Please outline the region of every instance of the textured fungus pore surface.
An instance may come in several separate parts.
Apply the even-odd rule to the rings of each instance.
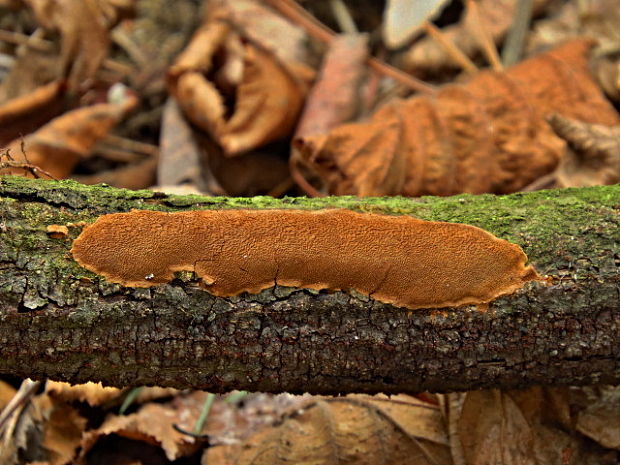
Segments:
[[[531,266],[524,266],[528,258],[517,245],[504,241],[481,229],[467,225],[419,220],[408,216],[391,216],[358,213],[341,209],[316,211],[286,210],[241,210],[195,211],[172,213],[144,211],[105,215],[84,229],[73,245],[72,254],[79,264],[113,282],[132,287],[146,287],[169,282],[177,271],[193,271],[201,278],[209,291],[218,296],[230,296],[245,292],[257,293],[276,284],[310,289],[355,290],[383,302],[410,308],[431,308],[484,303],[519,289],[525,282],[540,278]]]

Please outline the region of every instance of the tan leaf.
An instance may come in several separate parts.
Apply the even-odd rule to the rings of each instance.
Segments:
[[[46,383],[45,391],[51,398],[55,400],[69,403],[75,401],[85,402],[92,407],[101,405],[119,397],[124,392],[120,389],[112,387],[105,387],[100,383],[89,382],[84,384],[74,385],[68,383],[49,380]]]
[[[616,184],[620,181],[620,126],[611,127],[586,123],[557,115],[552,115],[549,120],[554,131],[568,143],[568,151],[553,174],[555,178],[557,188]]]
[[[421,1],[417,0],[388,0],[383,14],[384,18],[383,36],[386,46],[391,49],[395,49],[403,46],[417,34],[420,30],[422,25],[425,21],[434,19],[442,10],[448,2],[445,0],[425,0]]]
[[[342,125],[325,134],[297,139],[296,145],[305,161],[322,179],[325,191],[330,194],[375,195],[450,195],[462,192],[477,193],[510,193],[518,190],[554,169],[565,152],[566,143],[551,130],[545,119],[547,115],[554,112],[592,122],[608,125],[618,124],[618,114],[603,97],[587,71],[587,53],[592,43],[579,39],[523,62],[502,73],[493,71],[480,72],[466,84],[446,85],[433,97],[418,97],[392,102],[381,109],[367,122]]]
[[[24,0],[33,10],[37,20],[44,28],[60,32],[62,38],[61,53],[61,58],[63,77],[68,76],[70,88],[75,89],[89,79],[93,78],[103,60],[107,55],[110,41],[109,30],[117,21],[120,10],[128,9],[127,5],[122,2],[111,2],[104,0]]]
[[[282,63],[275,55],[249,43],[243,43],[240,36],[226,23],[221,20],[221,13],[211,15],[210,20],[196,32],[191,42],[169,71],[169,88],[190,121],[210,134],[224,149],[226,154],[235,155],[249,150],[260,145],[285,137],[292,132],[302,105],[306,90],[305,77],[308,69],[298,63]],[[213,63],[216,56],[219,63]]]
[[[89,156],[94,145],[112,129],[125,115],[128,111],[135,107],[138,99],[129,92],[121,103],[103,103],[73,110],[55,118],[35,132],[22,139],[15,140],[7,146],[11,155],[16,161],[30,163],[46,171],[56,178],[65,178],[71,173],[75,165],[81,158]],[[3,174],[23,174],[23,170],[16,168],[8,168],[0,171]],[[25,154],[21,152],[23,142]]]
[[[21,135],[25,135],[48,121],[59,113],[61,109],[62,96],[61,93],[62,85],[60,81],[55,81],[38,88],[31,93],[10,100],[4,103],[0,107],[0,146],[3,146],[17,137]]]
[[[82,449],[77,463],[83,463],[88,453],[100,439],[110,435],[114,435],[143,442],[160,447],[171,461],[194,453],[202,446],[204,441],[182,433],[172,426],[176,425],[184,431],[192,431],[198,418],[207,393],[197,391],[165,404],[149,403],[140,408],[138,412],[123,416],[110,415],[98,429],[85,433],[82,440]]]
[[[13,397],[17,391],[11,385],[3,381],[0,381],[0,412],[4,408]]]
[[[603,392],[599,399],[587,406],[583,411],[579,412],[577,419],[576,429],[596,441],[604,447],[620,450],[620,387],[616,386],[603,387]]]
[[[443,68],[454,68],[458,66],[451,58],[444,48],[431,37],[424,37],[413,45],[410,49],[403,53],[402,60],[402,66],[409,71],[434,73]],[[480,13],[482,22],[489,27],[488,33],[497,44],[506,34],[513,20],[518,0],[480,0],[478,9]],[[468,10],[464,18],[457,24],[445,27],[442,31],[448,40],[453,43],[468,56],[473,57],[481,51],[480,44],[468,25],[475,20],[473,11]],[[544,10],[551,0],[534,0],[533,10],[535,14]]]
[[[468,465],[497,464],[512,465],[549,464],[553,463],[570,465],[599,463],[596,454],[585,447],[581,439],[570,433],[569,408],[565,389],[554,389],[532,388],[524,391],[476,391],[467,393],[458,423],[459,436],[462,442],[465,459]]]
[[[436,419],[440,423],[441,419],[435,407],[426,405],[414,399],[404,397],[392,403],[384,398],[374,399],[368,396],[353,396],[348,398],[317,399],[286,417],[278,427],[264,429],[250,437],[239,447],[210,448],[203,458],[203,464],[220,463],[241,465],[250,464],[256,465],[263,464],[275,465],[292,463],[316,465],[338,463],[373,464],[399,464],[408,463],[442,465],[451,465],[450,451],[445,444],[445,434],[441,434],[441,426],[431,426]],[[216,460],[226,457],[221,463]]]
[[[44,436],[42,444],[44,448],[48,451],[48,458],[50,465],[64,465],[72,463],[75,457],[77,449],[81,442],[82,435],[86,427],[87,419],[81,416],[76,409],[62,402],[55,402],[49,418],[45,423]]]

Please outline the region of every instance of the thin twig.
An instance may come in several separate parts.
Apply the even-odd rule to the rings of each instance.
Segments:
[[[358,29],[345,3],[341,0],[330,0],[329,3],[333,14],[342,32],[352,34],[358,33]]]
[[[470,74],[475,74],[479,71],[477,67],[470,59],[467,55],[466,55],[447,38],[444,33],[430,22],[426,21],[423,26],[427,34],[441,46],[445,51],[455,62],[459,64],[464,71]]]
[[[502,51],[502,61],[505,66],[509,66],[518,62],[521,57],[525,39],[531,20],[533,8],[533,0],[518,0],[515,7],[516,14],[509,31]]]
[[[34,394],[39,387],[41,383],[40,381],[34,381],[28,378],[27,377],[22,383],[19,389],[0,414],[0,433],[2,432],[8,421],[19,408],[26,404]]]
[[[467,8],[471,13],[473,23],[471,26],[470,31],[476,38],[487,60],[490,64],[493,70],[500,72],[504,69],[498,53],[497,48],[488,31],[488,26],[481,15],[479,7],[475,0],[467,0]]]

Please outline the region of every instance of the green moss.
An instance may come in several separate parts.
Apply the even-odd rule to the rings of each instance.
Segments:
[[[9,233],[0,232],[1,238],[14,251],[31,256],[34,262],[40,257],[46,264],[44,272],[78,279],[89,278],[97,285],[99,277],[81,268],[72,259],[69,253],[71,242],[80,232],[80,228],[71,228],[68,240],[48,238],[45,229],[47,225],[73,223],[81,221],[92,222],[102,214],[140,209],[171,211],[194,209],[263,208],[305,209],[344,208],[362,212],[399,215],[406,214],[423,219],[471,224],[522,246],[532,261],[541,269],[545,270],[565,266],[568,270],[586,251],[597,259],[597,266],[608,266],[610,258],[620,248],[620,185],[520,193],[505,196],[464,194],[445,198],[425,197],[417,199],[399,197],[379,198],[332,197],[314,199],[303,197],[276,199],[268,197],[238,198],[167,195],[146,190],[136,191],[112,188],[104,185],[86,186],[73,181],[54,181],[34,180],[17,177],[2,177],[0,181],[0,214],[5,226],[11,226]],[[589,267],[580,267],[587,275]]]

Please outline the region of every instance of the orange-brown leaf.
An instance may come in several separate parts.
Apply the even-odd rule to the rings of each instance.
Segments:
[[[603,97],[587,70],[587,53],[592,43],[578,39],[552,51],[525,61],[503,73],[492,71],[479,72],[467,85],[446,85],[433,97],[414,97],[401,102],[393,102],[380,110],[367,122],[340,126],[327,134],[302,138],[297,141],[303,157],[322,179],[327,192],[333,194],[374,195],[449,195],[461,192],[480,193],[486,192],[503,193],[514,192],[554,169],[563,155],[567,144],[551,130],[545,118],[552,112],[606,125],[616,124],[619,120],[618,114]]]
[[[68,112],[52,120],[35,132],[22,139],[15,140],[8,146],[11,156],[18,162],[30,163],[58,178],[64,178],[69,175],[80,158],[87,157],[96,143],[109,132],[112,128],[137,102],[135,96],[129,94],[122,103],[104,103],[76,109]],[[16,168],[8,168],[0,171],[3,174],[23,174],[23,170]],[[22,141],[24,148],[24,154],[22,150]]]
[[[285,137],[292,132],[303,103],[306,90],[304,66],[298,63],[284,63],[273,54],[250,43],[243,43],[240,36],[214,14],[212,19],[197,32],[186,50],[169,70],[169,88],[190,121],[210,134],[223,148],[226,154],[235,155],[249,150],[260,145]],[[219,61],[216,67],[213,62],[216,56]]]

